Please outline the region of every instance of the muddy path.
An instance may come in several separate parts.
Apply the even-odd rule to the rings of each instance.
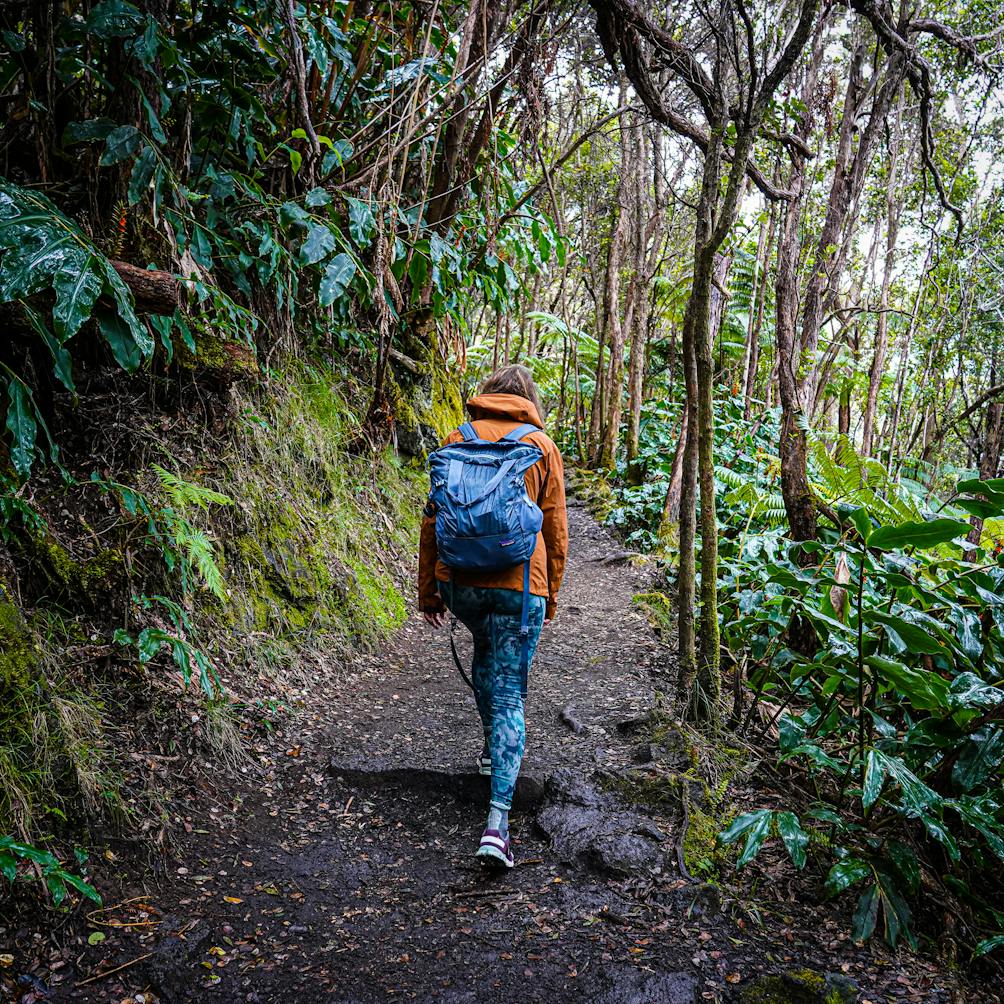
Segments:
[[[965,1000],[925,963],[849,946],[832,916],[799,907],[796,890],[779,911],[758,911],[762,926],[748,924],[749,910],[715,886],[693,880],[679,866],[682,814],[672,802],[653,810],[627,804],[617,782],[632,765],[653,758],[644,720],[670,659],[632,600],[646,576],[623,562],[623,548],[574,501],[570,509],[571,553],[559,617],[546,631],[531,677],[527,755],[511,821],[518,867],[504,876],[485,873],[473,859],[487,798],[487,782],[473,771],[481,735],[471,695],[451,664],[447,636],[412,619],[389,645],[350,668],[322,704],[262,753],[243,785],[220,784],[225,797],[205,796],[179,824],[185,832],[162,874],[122,885],[104,913],[42,934],[17,931],[15,968],[27,968],[11,999],[138,1002],[239,1001],[255,1002],[486,1001],[582,1001],[666,1004],[740,1000],[741,989],[760,974],[807,966],[832,974],[839,990],[853,976],[865,1002]],[[669,742],[656,751],[667,770],[687,755]]]

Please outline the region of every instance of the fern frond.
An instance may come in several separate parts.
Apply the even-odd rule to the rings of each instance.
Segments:
[[[185,480],[154,463],[152,467],[159,480],[163,489],[174,505],[183,508],[188,505],[195,505],[205,510],[211,504],[228,506],[233,504],[233,500],[226,495]]]

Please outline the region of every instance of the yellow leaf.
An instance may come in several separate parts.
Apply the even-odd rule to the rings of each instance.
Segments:
[[[224,900],[229,903],[235,904],[239,904],[243,902],[242,898],[231,896],[223,896]]]

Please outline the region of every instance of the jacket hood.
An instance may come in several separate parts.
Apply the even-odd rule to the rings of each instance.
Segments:
[[[521,423],[530,423],[543,430],[544,424],[532,402],[521,396],[495,393],[478,395],[468,400],[466,406],[471,419],[500,418],[508,419]]]

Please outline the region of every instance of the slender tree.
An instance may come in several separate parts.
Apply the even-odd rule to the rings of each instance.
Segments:
[[[622,64],[640,98],[656,121],[696,143],[704,154],[694,240],[692,281],[683,327],[683,360],[689,415],[683,462],[680,525],[681,552],[677,604],[679,627],[679,695],[690,717],[718,722],[719,632],[717,605],[717,526],[713,456],[713,397],[712,292],[719,253],[736,219],[747,174],[770,196],[779,195],[752,158],[775,94],[796,63],[811,34],[818,15],[818,0],[807,0],[766,10],[741,2],[711,7],[682,5],[659,20],[631,0],[592,0],[605,53],[612,65]],[[694,688],[698,677],[698,657],[694,626],[696,508],[698,483],[701,497],[701,688]],[[703,125],[680,111],[678,86],[697,107]]]

